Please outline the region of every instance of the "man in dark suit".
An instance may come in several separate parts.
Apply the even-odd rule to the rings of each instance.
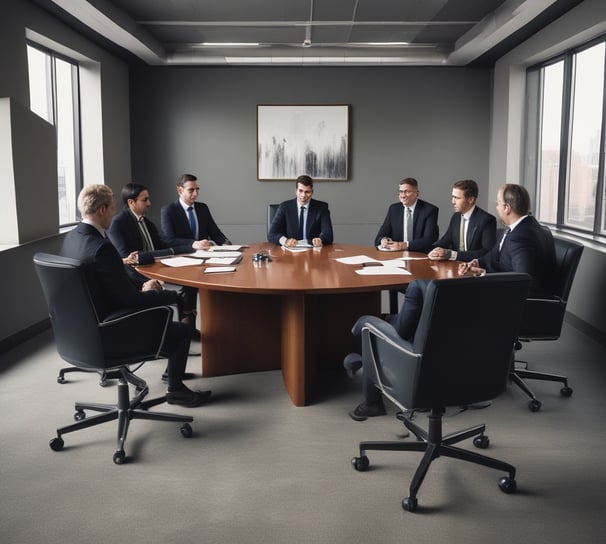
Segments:
[[[454,183],[451,198],[455,212],[452,216],[446,233],[437,241],[433,245],[433,249],[428,253],[428,257],[433,260],[455,260],[466,261],[480,257],[492,249],[496,242],[496,219],[493,215],[486,212],[477,206],[476,202],[479,192],[477,183],[472,180],[461,180]]]
[[[139,265],[151,264],[158,257],[183,253],[190,253],[194,251],[191,243],[169,248],[161,238],[155,224],[145,216],[151,204],[149,190],[144,185],[137,183],[128,183],[122,190],[123,210],[114,217],[107,233],[109,238],[123,259],[128,274],[139,288],[148,278],[138,272],[135,267]],[[190,327],[193,340],[200,341],[200,332],[195,327],[195,323],[197,299],[197,289],[190,287],[182,287],[183,304],[180,312],[179,319]]]
[[[92,185],[84,188],[78,198],[78,204],[83,220],[79,225],[67,234],[64,240],[62,252],[64,256],[80,260],[84,264],[93,303],[101,321],[111,313],[125,309],[135,309],[166,305],[179,304],[179,297],[176,291],[164,291],[156,280],[149,280],[143,283],[139,291],[127,274],[122,260],[116,249],[106,236],[106,231],[116,210],[112,190],[104,185]],[[162,349],[164,354],[168,357],[168,382],[167,403],[191,407],[198,406],[206,402],[211,395],[210,391],[199,392],[189,390],[182,382],[185,370],[190,343],[189,330],[186,325],[176,322],[170,322]],[[145,334],[144,330],[139,331],[133,330],[132,335]]]
[[[494,272],[515,272],[528,273],[532,278],[529,297],[553,295],[555,282],[555,249],[552,233],[541,225],[530,213],[530,196],[523,186],[515,184],[504,184],[498,189],[496,210],[501,222],[508,228],[499,242],[487,254],[477,259],[459,265],[459,274],[464,275],[469,273],[477,275]]]
[[[207,249],[214,245],[222,245],[231,243],[221,231],[214,220],[207,205],[196,201],[200,188],[197,181],[197,177],[191,174],[181,174],[177,181],[178,200],[161,208],[161,228],[164,240],[171,247],[190,245],[194,250],[201,249]]]
[[[420,318],[425,293],[430,280],[413,280],[408,286],[403,304],[398,314],[387,316],[386,320],[391,324],[402,338],[412,341]],[[363,400],[355,409],[349,412],[350,417],[356,421],[363,421],[370,417],[385,415],[386,411],[381,393],[370,377],[374,373],[364,370],[362,382]],[[348,371],[355,371],[363,365],[361,356],[362,350],[361,340],[362,328],[368,316],[362,316],[357,320],[352,329],[356,352],[350,354],[345,358],[344,365]]]
[[[433,243],[437,240],[439,234],[438,223],[438,208],[431,204],[418,198],[419,194],[418,181],[413,178],[404,178],[399,185],[399,202],[390,205],[385,219],[375,239],[375,245],[384,250],[403,251],[401,250],[417,251],[426,253],[430,251]]]
[[[326,202],[312,199],[313,191],[313,181],[310,176],[302,175],[296,179],[296,198],[281,203],[272,221],[268,234],[268,241],[288,247],[296,247],[299,240],[306,240],[315,247],[319,247],[333,243],[333,232],[329,209]]]

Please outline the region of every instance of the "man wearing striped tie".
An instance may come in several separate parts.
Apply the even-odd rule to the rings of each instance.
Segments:
[[[183,253],[190,253],[194,251],[191,243],[186,243],[170,247],[161,237],[154,223],[146,217],[151,204],[149,190],[144,185],[137,183],[127,183],[122,190],[123,209],[113,219],[107,233],[108,237],[117,250],[124,262],[129,276],[139,289],[148,279],[136,270],[134,266],[150,264],[158,257]],[[197,289],[184,287],[181,289],[183,304],[181,311],[180,320],[189,325],[192,330],[192,340],[199,340],[199,332],[195,328],[195,321],[197,298]]]
[[[443,236],[433,244],[433,249],[428,253],[428,257],[433,260],[451,260],[468,261],[482,256],[490,251],[496,242],[496,217],[481,209],[476,203],[479,191],[477,183],[473,180],[467,179],[455,182],[452,189],[451,201],[455,212],[452,216],[447,230]]]

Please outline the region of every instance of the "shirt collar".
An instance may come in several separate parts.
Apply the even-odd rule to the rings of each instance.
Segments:
[[[179,198],[179,202],[182,208],[187,212],[190,206],[189,206],[180,199]],[[190,207],[195,208],[195,203]]]
[[[97,229],[97,230],[101,235],[102,237],[106,238],[105,231],[101,226],[95,223],[92,220],[84,218],[86,219],[82,219],[82,223],[88,224],[89,225]]]
[[[510,231],[513,231],[515,227],[519,225],[528,215],[525,215],[521,217],[515,222],[510,225],[509,226]]]
[[[465,219],[465,220],[469,220],[471,216],[475,209],[475,204],[464,214],[462,214]]]

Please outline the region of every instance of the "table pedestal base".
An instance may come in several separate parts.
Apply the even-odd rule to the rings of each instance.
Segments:
[[[298,293],[279,295],[233,293],[200,289],[201,330],[202,338],[202,376],[215,376],[256,371],[282,369],[285,386],[294,404],[298,406],[305,405],[313,391],[316,375],[319,367],[326,365],[340,365],[344,356],[353,350],[351,328],[359,316],[366,314],[380,315],[381,303],[381,292],[369,292],[319,295]]]

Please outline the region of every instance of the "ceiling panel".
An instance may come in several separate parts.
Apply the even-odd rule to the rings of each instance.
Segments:
[[[582,0],[78,0],[34,0],[70,25],[130,61],[134,59],[154,65],[235,63],[249,63],[300,62],[304,56],[308,65],[315,58],[317,64],[351,64],[354,57],[357,64],[368,65],[390,63],[401,65],[413,64],[464,65],[479,63],[490,66],[501,56],[538,30],[578,4]]]

